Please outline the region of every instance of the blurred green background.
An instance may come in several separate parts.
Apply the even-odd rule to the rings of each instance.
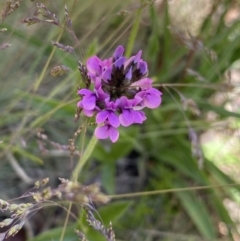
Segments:
[[[119,44],[125,46],[128,54],[135,54],[142,48],[144,60],[148,62],[149,74],[157,88],[163,92],[163,103],[158,109],[146,111],[147,119],[144,124],[120,129],[120,137],[118,142],[113,144],[108,141],[99,141],[78,180],[85,184],[99,182],[103,191],[108,195],[159,190],[169,190],[157,195],[144,195],[133,198],[119,198],[98,209],[103,222],[108,224],[111,219],[117,240],[184,240],[188,241],[207,240],[240,240],[239,231],[239,185],[227,186],[239,182],[239,110],[240,102],[239,93],[240,61],[240,2],[231,0],[216,1],[212,0],[133,1],[85,0],[57,1],[46,0],[41,2],[64,23],[64,5],[67,3],[77,40],[65,29],[59,42],[74,47],[76,53],[71,55],[52,46],[50,41],[57,41],[62,29],[52,24],[43,23],[27,26],[20,20],[32,17],[36,9],[35,1],[22,1],[19,8],[4,19],[0,28],[8,28],[7,32],[0,32],[0,44],[9,43],[11,47],[0,50],[0,142],[0,181],[1,199],[7,200],[20,196],[34,185],[34,181],[48,176],[53,187],[58,184],[58,177],[70,178],[74,166],[79,160],[78,156],[70,157],[67,147],[77,128],[85,123],[83,117],[75,124],[74,118],[78,96],[76,95],[78,86],[83,86],[78,69],[78,60],[84,62],[89,56],[96,55],[102,58],[108,58]],[[46,241],[59,239],[66,214],[64,210],[58,207],[44,209],[32,216],[24,229],[26,233],[20,239],[26,239]],[[89,240],[103,240],[101,236],[94,232],[84,223],[82,214],[76,209],[75,214],[80,213],[78,222],[70,221],[64,240],[78,240],[73,230],[75,225],[85,232]],[[96,126],[89,126],[75,142],[79,153],[83,142],[87,145]],[[57,77],[51,77],[50,72],[55,65],[66,65],[70,70],[67,74]],[[39,130],[47,136],[49,141],[45,141],[37,137]],[[202,190],[194,190],[195,186],[212,186],[216,187]],[[190,191],[178,192],[173,189],[191,187]],[[4,9],[7,1],[0,2],[0,9]]]

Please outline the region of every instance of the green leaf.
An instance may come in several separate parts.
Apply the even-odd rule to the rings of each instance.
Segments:
[[[114,224],[114,222],[118,220],[120,217],[124,215],[131,206],[134,203],[131,201],[116,201],[118,202],[114,202],[100,208],[98,211],[101,218],[105,224],[105,225],[109,225],[110,221]]]
[[[181,136],[175,136],[174,140],[176,145],[174,152],[171,148],[171,150],[166,150],[159,155],[159,153],[156,147],[155,148],[155,156],[158,161],[159,159],[159,162],[163,162],[174,167],[178,171],[179,175],[180,173],[189,177],[199,183],[205,183],[203,174],[201,172],[197,164],[197,160],[194,159],[191,154],[190,145],[188,141],[184,140],[183,140]],[[153,143],[157,145],[159,145],[157,141]]]
[[[35,94],[31,94],[24,92],[18,90],[17,93],[20,95],[18,96],[23,96],[24,99],[31,100],[31,103],[33,107],[46,115],[54,110],[55,111],[51,114],[54,114],[55,117],[63,118],[64,116],[68,116],[73,115],[73,114],[75,110],[74,106],[69,103],[68,105],[64,104],[60,101],[52,98],[46,98],[46,97]],[[77,100],[78,99],[74,100],[71,102],[77,101]],[[61,108],[58,107],[61,106]]]
[[[133,49],[134,44],[138,31],[140,23],[142,10],[140,7],[137,11],[136,16],[134,19],[134,21],[132,29],[130,33],[126,49],[125,55],[126,57],[130,57]]]
[[[62,227],[58,227],[60,228],[56,228],[48,230],[34,237],[27,241],[46,241],[55,240],[59,240],[62,231]],[[76,225],[70,224],[66,229],[63,241],[75,241],[79,240],[77,236],[74,232],[75,228]]]
[[[34,162],[36,162],[38,164],[43,164],[44,162],[42,159],[24,150],[17,147],[13,147],[12,150],[16,153],[20,154],[25,157],[33,161]]]
[[[205,162],[205,167],[215,180],[221,185],[232,184],[236,183],[236,181],[232,179],[229,175],[227,175],[220,170],[214,163],[206,159]],[[224,188],[226,194],[227,192],[230,197],[232,194],[229,187]],[[234,188],[235,189],[239,191],[240,191],[240,185],[235,185]]]
[[[120,158],[127,155],[131,150],[135,144],[136,140],[135,140],[137,133],[137,128],[130,128],[123,133],[121,133],[120,139],[115,143],[110,146],[106,146],[103,142],[99,142],[93,154],[96,159],[102,162],[107,163],[114,162],[118,160]],[[122,137],[125,133],[126,138]]]
[[[38,164],[42,164],[45,162],[42,159],[32,154],[27,151],[16,146],[12,146],[14,147],[11,147],[11,150],[15,153],[19,154],[24,157],[31,160],[32,161]],[[3,148],[8,149],[9,147],[8,145],[3,142],[2,144],[1,142],[1,148]]]
[[[96,38],[90,42],[87,48],[86,53],[87,54],[85,54],[87,58],[88,58],[94,55],[95,54],[96,54],[98,47],[99,43],[98,45],[98,42]]]
[[[102,184],[103,186],[106,190],[108,194],[112,194],[115,193],[115,176],[116,166],[112,162],[107,165],[104,165],[102,168]]]
[[[206,238],[216,238],[216,232],[213,224],[209,214],[204,204],[203,203],[197,196],[190,192],[177,192],[176,194],[179,198],[181,201],[181,203],[185,209],[189,216],[195,224],[199,231],[205,239]],[[180,181],[174,186],[177,188],[185,187],[188,185]]]

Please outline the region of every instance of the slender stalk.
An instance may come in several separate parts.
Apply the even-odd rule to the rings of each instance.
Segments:
[[[42,72],[41,73],[40,77],[37,80],[35,84],[33,89],[35,93],[37,91],[44,77],[48,67],[52,58],[54,53],[55,53],[56,49],[57,48],[52,48],[52,50],[49,57],[48,56],[47,62],[46,62]],[[56,42],[59,42],[61,38],[64,31],[64,28],[62,28],[60,34],[59,34]]]
[[[65,234],[67,225],[71,211],[72,205],[74,203],[70,202],[67,210],[67,215],[65,219],[63,228],[61,234],[60,241],[63,241],[64,235]]]
[[[134,45],[138,30],[140,22],[142,10],[143,9],[139,8],[136,14],[136,18],[133,25],[130,35],[126,49],[126,54],[125,52],[126,57],[130,57]]]
[[[66,230],[66,229],[68,222],[71,211],[72,206],[72,202],[70,202],[69,205],[67,215],[65,219],[64,225],[63,227],[59,241],[63,241]],[[72,6],[71,7],[70,12],[71,14],[74,7],[75,3],[76,5],[76,0],[73,0]],[[59,41],[63,33],[65,28],[62,28],[62,30],[57,40],[57,42]],[[54,50],[53,49],[51,54],[52,56],[55,50],[55,47]],[[41,82],[41,79],[40,79],[39,78],[39,82]],[[44,71],[46,66],[45,64]],[[41,78],[41,75],[40,77]]]
[[[95,146],[96,146],[98,139],[94,136],[93,136],[88,144],[87,148],[83,154],[80,158],[80,159],[77,164],[73,172],[72,176],[72,180],[77,180],[80,173],[83,167],[86,163],[93,151]]]
[[[161,190],[150,191],[142,192],[130,193],[115,195],[110,195],[108,196],[110,199],[114,199],[131,198],[145,196],[156,195],[168,193],[179,192],[192,191],[201,190],[218,188],[231,187],[240,186],[240,183],[233,183],[229,184],[215,185],[201,186],[191,187],[181,188],[177,188]]]

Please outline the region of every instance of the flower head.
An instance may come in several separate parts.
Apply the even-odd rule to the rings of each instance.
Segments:
[[[116,128],[117,128],[121,125],[125,127],[135,124],[142,124],[146,119],[145,113],[141,110],[146,107],[152,109],[157,108],[161,103],[161,97],[162,93],[158,90],[152,87],[152,80],[146,77],[148,73],[147,63],[141,59],[142,53],[141,49],[135,56],[128,58],[124,57],[124,49],[122,46],[118,46],[111,58],[102,60],[95,56],[89,58],[86,65],[88,77],[93,85],[93,91],[88,89],[82,89],[77,92],[81,97],[81,101],[78,102],[78,107],[82,109],[84,114],[89,117],[96,115],[96,122],[98,126],[95,131],[95,136],[99,139],[103,139],[110,138],[112,142],[118,141],[119,133]]]
[[[112,126],[107,122],[102,126],[98,126],[95,130],[95,136],[99,139],[105,139],[110,138],[112,142],[116,142],[117,141],[119,136],[119,131],[118,133],[117,129]]]

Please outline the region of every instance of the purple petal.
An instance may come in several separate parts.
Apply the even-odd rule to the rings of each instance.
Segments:
[[[102,68],[102,70],[104,70],[111,66],[112,64],[112,56],[111,58],[103,60],[101,64]]]
[[[113,111],[116,111],[118,105],[118,101],[119,99],[116,100],[116,102],[112,101],[110,101],[110,97],[108,98],[106,98],[105,101],[106,109]]]
[[[95,74],[97,75],[101,73],[101,69],[100,65],[101,61],[97,56],[94,56],[88,59],[86,64],[87,68],[90,73]]]
[[[146,119],[145,113],[142,111],[134,111],[134,113],[132,113],[134,117],[134,123],[142,124]]]
[[[145,61],[140,61],[138,66],[138,70],[139,69],[141,74],[143,75],[147,73],[148,69],[147,64]]]
[[[95,114],[96,108],[92,109],[93,110],[88,110],[84,109],[83,105],[82,100],[78,102],[77,105],[78,107],[82,108],[85,116],[91,117]]]
[[[121,57],[122,57],[123,53],[124,53],[124,49],[123,46],[119,45],[121,46],[118,46],[113,55],[114,59],[116,60]]]
[[[77,103],[77,107],[83,108],[82,104],[82,100]]]
[[[80,89],[78,92],[79,95],[90,95],[94,93],[90,90],[86,89]]]
[[[108,138],[108,126],[104,125],[105,126],[99,126],[96,128],[94,133],[97,138],[100,139],[104,139]]]
[[[133,60],[134,64],[138,63],[140,59],[142,54],[142,50],[140,50],[134,58],[134,62]]]
[[[157,95],[149,93],[145,96],[144,101],[145,106],[151,109],[157,108],[161,103],[161,97]]]
[[[114,127],[110,126],[108,131],[109,137],[113,143],[117,141],[119,137],[119,133]]]
[[[109,113],[108,120],[110,125],[116,128],[119,127],[120,124],[118,116],[113,112],[112,111]]]
[[[106,82],[108,82],[108,80],[111,80],[112,68],[112,67],[108,68],[104,71],[104,72],[102,76],[103,80]]]
[[[99,88],[95,90],[96,95],[98,99],[99,100],[103,101],[110,96],[109,93],[107,93],[103,91],[102,87],[99,87]]]
[[[96,90],[97,89],[102,86],[102,83],[101,78],[97,77],[96,77],[94,82],[94,86]]]
[[[139,97],[140,96],[135,96],[134,99],[131,100],[132,103],[131,103],[133,107],[136,106],[141,102],[142,102],[143,98]]]
[[[83,109],[84,115],[88,117],[92,117],[95,113],[95,112],[94,108],[93,110],[89,110]]]
[[[107,119],[109,115],[109,111],[105,110],[104,110],[100,112],[96,115],[96,120],[97,124],[99,124],[103,122]]]
[[[120,69],[124,64],[126,60],[126,58],[124,57],[120,57],[119,59],[115,61],[114,65],[118,68]]]
[[[132,65],[133,61],[135,57],[136,56],[133,56],[131,57],[127,60],[125,61],[124,65],[124,69],[126,69],[130,66],[128,65]]]
[[[119,97],[121,98],[117,100],[117,103],[119,107],[123,109],[129,106],[129,104],[130,104],[128,99],[126,98],[128,97],[123,96],[121,97]]]
[[[131,67],[125,76],[126,79],[131,80],[132,78],[132,67]]]
[[[163,93],[158,90],[154,88],[152,88],[148,90],[148,93],[150,93],[158,96],[163,95],[161,94]]]
[[[93,110],[95,108],[96,104],[96,96],[94,95],[92,95],[88,97],[84,97],[82,101],[82,105],[84,109],[89,110]]]
[[[141,79],[137,81],[130,85],[132,86],[139,87],[144,90],[152,88],[152,84],[153,80],[148,78],[145,78]]]
[[[133,117],[130,110],[123,110],[122,114],[119,115],[119,120],[121,124],[121,125],[126,127],[132,124],[134,121]]]
[[[121,106],[121,98],[119,98],[115,100],[115,104],[116,108]]]

